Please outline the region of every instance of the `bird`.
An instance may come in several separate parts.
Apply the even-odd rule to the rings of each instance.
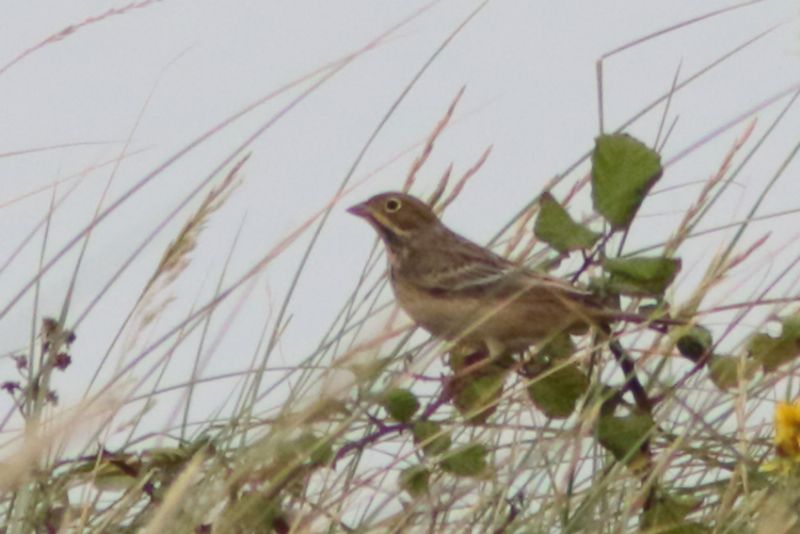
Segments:
[[[385,191],[347,209],[349,213],[364,219],[375,229],[387,252],[390,282],[397,302],[413,321],[435,337],[466,346],[480,347],[496,357],[523,352],[537,343],[548,340],[561,333],[580,334],[587,332],[591,326],[606,325],[618,318],[638,320],[639,316],[627,317],[619,311],[601,305],[593,294],[556,277],[521,266],[458,234],[446,226],[426,203],[410,194]]]

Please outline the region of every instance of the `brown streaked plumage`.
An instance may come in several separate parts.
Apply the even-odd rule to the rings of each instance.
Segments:
[[[616,313],[596,304],[590,294],[558,279],[517,266],[487,249],[458,235],[445,226],[425,203],[407,194],[390,192],[377,195],[362,203],[349,208],[348,212],[363,218],[373,226],[385,244],[389,260],[391,282],[398,302],[414,321],[437,337],[458,342],[484,344],[493,355],[520,351],[559,332],[580,333],[590,325],[608,322]]]

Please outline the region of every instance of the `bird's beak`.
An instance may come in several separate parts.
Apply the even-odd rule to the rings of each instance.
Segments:
[[[353,206],[349,207],[346,211],[351,214],[360,217],[365,218],[370,217],[371,213],[366,203],[360,203]]]

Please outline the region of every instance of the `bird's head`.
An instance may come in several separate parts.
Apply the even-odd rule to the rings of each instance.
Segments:
[[[420,233],[436,227],[441,224],[431,208],[424,202],[408,194],[392,192],[377,195],[359,204],[350,207],[347,211],[352,214],[364,218],[373,226],[387,245],[392,246],[400,245]]]

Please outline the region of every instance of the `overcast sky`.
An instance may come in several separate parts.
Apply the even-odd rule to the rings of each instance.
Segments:
[[[107,12],[111,2],[19,2],[6,6],[0,25],[0,226],[4,229],[0,245],[0,303],[4,307],[37,272],[44,234],[41,228],[6,267],[8,259],[46,217],[56,181],[56,199],[66,196],[53,215],[44,256],[47,261],[89,223],[114,166],[107,163],[127,152],[115,174],[105,206],[194,139],[250,103],[362,47],[427,4],[415,1],[254,1],[167,0],[81,26],[58,42],[36,46],[66,28]],[[558,2],[497,0],[488,3],[447,46],[397,109],[355,172],[353,184],[382,169],[338,204],[315,249],[289,310],[293,316],[273,364],[290,366],[303,360],[321,337],[352,288],[375,237],[367,226],[344,213],[343,208],[376,192],[400,188],[414,152],[394,159],[425,139],[462,85],[467,87],[451,126],[443,135],[412,191],[428,195],[450,162],[459,176],[492,144],[491,157],[447,213],[445,222],[477,241],[486,241],[554,175],[558,175],[589,150],[599,131],[596,62],[601,56],[640,37],[735,3],[707,0]],[[243,227],[228,274],[232,280],[329,201],[374,129],[409,81],[478,5],[477,1],[439,1],[317,88],[251,144],[244,182],[210,220],[185,272],[168,291],[175,298],[153,327],[134,341],[139,349],[210,298],[238,228]],[[604,121],[609,132],[669,90],[678,69],[679,84],[770,27],[781,25],[675,94],[667,121],[678,119],[663,154],[665,162],[682,156],[666,170],[661,188],[709,178],[748,121],[741,121],[684,157],[682,152],[768,100],[800,85],[800,27],[795,0],[764,1],[676,30],[609,57],[604,63]],[[143,239],[234,148],[310,86],[319,75],[261,106],[184,156],[104,220],[92,237],[79,276],[67,323],[74,322]],[[170,240],[200,201],[197,197],[138,257],[78,328],[72,367],[56,381],[64,403],[77,400]],[[212,328],[211,338],[225,333],[203,374],[247,369],[266,317],[281,301],[306,240],[302,240],[264,271],[247,295],[238,294]],[[741,220],[796,142],[800,131],[800,111],[794,106],[710,215],[707,226]],[[742,243],[750,244],[769,231],[772,238],[716,301],[747,299],[752,289],[797,253],[797,215],[754,225]],[[666,240],[700,188],[696,185],[671,190],[645,203],[631,236],[631,248]],[[27,351],[35,295],[31,290],[0,321],[0,353]],[[76,247],[44,276],[39,294],[39,315],[59,315],[80,247]],[[793,162],[766,200],[760,214],[798,207],[799,163]],[[699,241],[684,252],[685,276],[699,276],[727,232]],[[194,346],[175,355],[164,383],[185,381],[195,355]],[[663,105],[627,130],[651,145],[655,139]],[[760,110],[748,149],[788,101],[786,96]],[[590,213],[588,200],[580,197],[572,209],[576,217]],[[589,168],[584,165],[555,194],[560,197]],[[203,401],[212,409],[228,382]],[[116,350],[109,370],[133,353]],[[2,364],[4,381],[15,376],[7,359]],[[793,278],[776,291],[796,291]],[[156,358],[132,373],[137,379]],[[64,144],[71,146],[14,154]]]

